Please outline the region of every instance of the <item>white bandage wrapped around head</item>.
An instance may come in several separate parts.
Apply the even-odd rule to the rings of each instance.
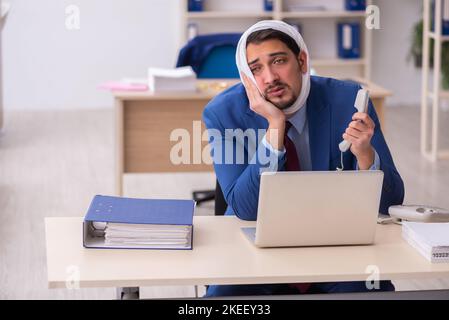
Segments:
[[[307,61],[307,72],[302,74],[302,86],[300,94],[295,102],[289,107],[283,110],[286,115],[292,114],[305,105],[310,91],[310,60],[308,51],[305,43],[300,33],[293,27],[283,21],[269,20],[264,20],[255,24],[243,33],[238,43],[236,53],[236,63],[243,83],[242,74],[243,73],[257,85],[256,81],[248,65],[246,54],[246,49],[247,39],[252,32],[268,29],[273,29],[284,33],[291,37],[297,44],[302,52],[305,52]],[[258,88],[260,92],[263,96],[263,92]]]

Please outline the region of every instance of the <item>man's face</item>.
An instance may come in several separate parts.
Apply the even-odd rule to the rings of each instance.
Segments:
[[[272,103],[280,109],[284,109],[289,107],[295,102],[301,91],[302,81],[301,74],[307,72],[306,55],[302,50],[297,57],[282,41],[275,39],[271,39],[258,44],[250,43],[247,47],[247,59],[249,67],[255,78],[258,87],[261,91],[266,99]]]

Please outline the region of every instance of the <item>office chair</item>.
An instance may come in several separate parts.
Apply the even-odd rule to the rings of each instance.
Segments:
[[[203,203],[207,201],[210,201],[215,199],[214,212],[215,215],[224,215],[227,208],[227,204],[220,186],[218,180],[216,180],[216,185],[215,190],[208,190],[194,191],[193,194],[193,198],[197,203]]]
[[[237,44],[241,36],[239,33],[225,33],[223,34],[218,34],[200,35],[194,38],[190,41],[181,49],[176,66],[176,67],[191,66],[197,75],[198,79],[228,79],[239,78],[238,70],[235,61],[235,55]],[[194,191],[192,195],[194,200],[200,205],[207,201],[215,200],[215,215],[224,215],[227,205],[218,181],[216,181],[216,186],[215,190],[202,190]]]
[[[221,34],[215,34],[201,35],[197,36],[188,42],[180,51],[176,65],[176,67],[191,66],[199,79],[208,79],[215,78],[222,79],[239,78],[238,70],[235,61],[235,55],[237,44],[241,36],[241,33],[225,33]]]

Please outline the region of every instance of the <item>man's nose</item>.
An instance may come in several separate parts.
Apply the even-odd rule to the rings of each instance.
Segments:
[[[279,80],[279,77],[277,73],[275,72],[270,68],[265,68],[264,79],[265,84],[269,85]]]

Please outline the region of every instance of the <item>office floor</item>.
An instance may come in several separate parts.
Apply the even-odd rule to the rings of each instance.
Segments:
[[[94,194],[112,194],[113,188],[113,110],[70,111],[6,112],[5,117],[5,127],[0,140],[0,299],[115,299],[114,288],[69,290],[61,289],[47,289],[44,222],[44,217],[65,216],[83,216]],[[419,109],[405,108],[387,109],[385,132],[397,166],[406,184],[406,203],[426,203],[449,208],[449,160],[430,164],[419,155]],[[189,197],[193,189],[208,189],[214,185],[213,174],[185,174],[153,174],[141,176],[128,176],[125,180],[125,195],[140,197]],[[142,297],[179,297],[194,296],[193,287],[151,287],[142,289]],[[395,282],[398,290],[441,288],[449,288],[449,279],[434,279],[436,280],[405,281]],[[210,203],[206,207],[198,209],[197,214],[212,214],[214,204]],[[443,123],[449,123],[449,112],[443,112]],[[449,147],[449,134],[446,129],[444,145]]]

